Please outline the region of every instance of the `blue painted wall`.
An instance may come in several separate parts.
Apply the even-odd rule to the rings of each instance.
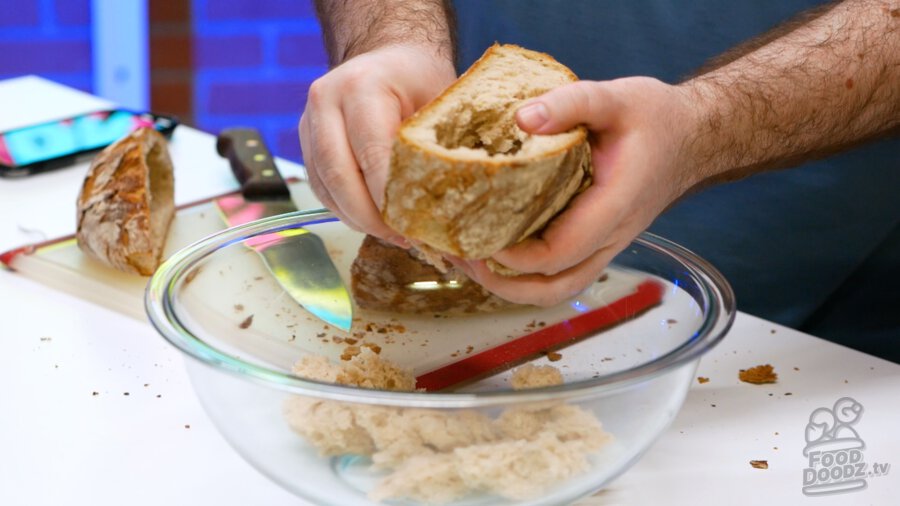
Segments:
[[[161,2],[188,2],[190,6],[190,49],[175,42],[150,47],[152,51],[166,51],[170,54],[151,54],[151,60],[167,62],[151,68],[151,73],[168,76],[178,72],[181,64],[189,65],[193,126],[214,133],[226,127],[240,125],[260,128],[275,154],[300,162],[301,156],[296,127],[303,109],[309,84],[327,70],[327,59],[311,0],[154,0]],[[29,74],[36,74],[88,92],[92,92],[90,0],[16,0],[14,9],[6,9],[0,19],[0,79]],[[160,33],[165,37],[167,33],[164,25]],[[178,50],[190,53],[179,55]]]
[[[304,106],[309,83],[327,70],[327,57],[322,45],[319,26],[310,0],[194,0],[192,10],[194,41],[194,103],[195,121],[200,128],[213,132],[229,126],[248,125],[260,129],[273,150],[280,156],[299,161],[301,156],[297,132],[297,123]]]
[[[0,79],[30,74],[35,74],[86,91],[92,91],[90,24],[89,0],[17,0],[4,8],[0,21]]]

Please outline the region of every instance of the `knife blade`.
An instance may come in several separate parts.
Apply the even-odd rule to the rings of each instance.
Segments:
[[[349,332],[352,322],[352,302],[348,291],[321,238],[305,229],[298,228],[251,238],[244,243],[259,254],[267,268],[285,291],[302,307],[327,323]],[[262,138],[256,130],[249,128],[230,128],[222,131],[217,139],[216,148],[218,153],[229,160],[232,171],[241,185],[241,196],[217,199],[216,204],[228,226],[236,226],[261,218],[296,211],[290,192]]]

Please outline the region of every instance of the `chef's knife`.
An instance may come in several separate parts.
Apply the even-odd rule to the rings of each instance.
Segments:
[[[308,311],[330,324],[349,331],[352,323],[352,303],[348,292],[321,239],[305,229],[298,228],[251,238],[244,243],[259,253],[268,269],[287,293]],[[234,226],[265,217],[298,210],[291,200],[289,188],[276,167],[271,155],[258,132],[249,128],[225,129],[217,138],[217,152],[229,160],[233,172],[241,185],[242,197],[217,199],[216,203],[229,226]]]

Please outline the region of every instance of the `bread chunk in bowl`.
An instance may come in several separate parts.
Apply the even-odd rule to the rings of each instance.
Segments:
[[[508,308],[515,305],[492,294],[454,268],[440,270],[423,259],[417,250],[400,248],[372,236],[366,236],[351,267],[351,288],[354,300],[359,307],[372,310],[402,313],[422,313],[461,314],[490,312]]]

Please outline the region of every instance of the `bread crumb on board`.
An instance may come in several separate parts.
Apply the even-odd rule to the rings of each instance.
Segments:
[[[703,377],[701,376],[696,378],[699,384],[704,384],[709,382],[710,381],[708,377]]]
[[[548,488],[589,469],[588,456],[600,450],[612,439],[592,412],[575,405],[552,401],[507,408],[494,417],[473,409],[445,410],[366,405],[293,396],[285,403],[284,412],[289,426],[324,456],[353,454],[371,457],[373,470],[387,473],[369,494],[370,500],[407,499],[432,504],[445,504],[480,492],[520,501],[537,496]],[[411,371],[390,363],[366,347],[349,360],[334,364],[322,356],[305,356],[292,368],[299,377],[347,385],[398,391],[415,391],[415,379]],[[512,387],[522,389],[563,384],[562,373],[553,366],[528,364],[513,371]]]
[[[763,384],[776,383],[778,377],[774,370],[773,366],[769,364],[759,365],[745,370],[741,369],[739,372],[739,377],[740,381],[753,384]]]

